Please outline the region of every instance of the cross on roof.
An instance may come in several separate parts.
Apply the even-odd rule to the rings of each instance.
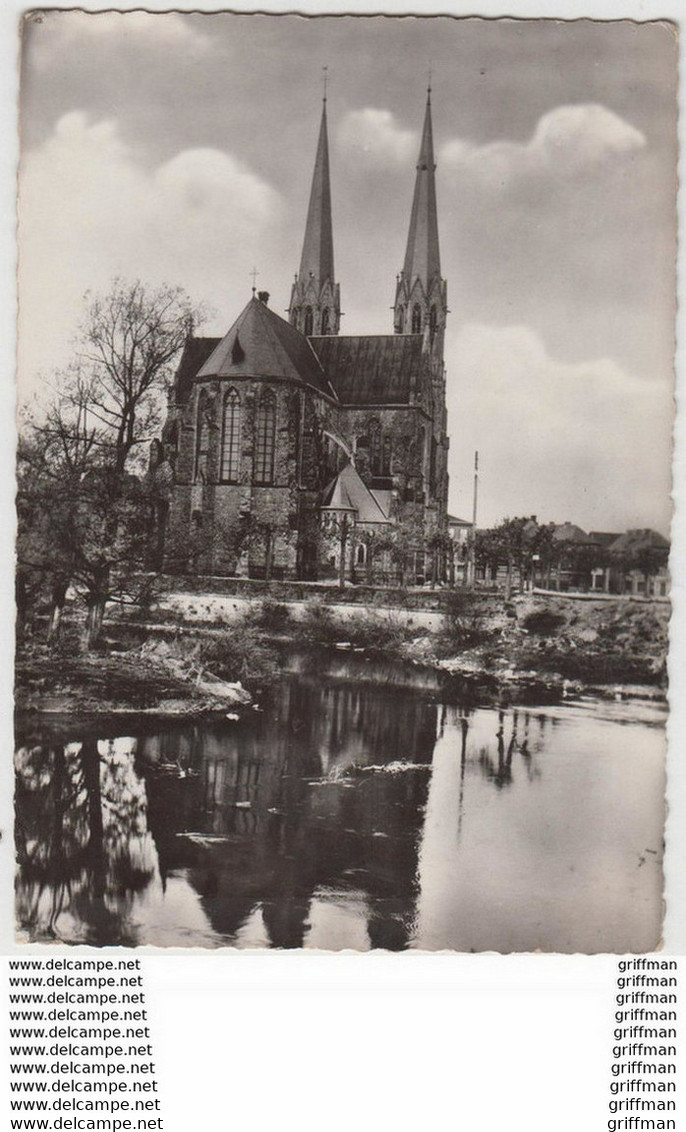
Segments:
[[[256,292],[256,279],[259,273],[254,266],[252,270],[249,274],[251,275],[253,281],[252,288],[253,297]]]

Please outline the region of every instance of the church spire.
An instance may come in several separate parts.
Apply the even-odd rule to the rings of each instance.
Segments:
[[[429,84],[421,142],[416,169],[416,176],[404,266],[398,280],[394,310],[395,333],[418,333],[429,327],[433,338],[436,331],[443,328],[447,311],[447,291],[445,281],[441,279],[435,176],[436,165],[434,155],[432,121],[431,88]]]
[[[335,282],[327,119],[327,100],[325,88],[317,149],[309,202],[300,267],[293,286],[289,311],[291,323],[307,335],[337,333],[340,319],[339,289]]]
[[[326,103],[326,97],[323,104],[319,136],[306,225],[299,275],[306,278],[310,275],[322,283],[328,279],[333,281],[334,269],[332,220]]]
[[[418,277],[426,289],[436,276],[440,277],[440,262],[435,181],[435,168],[431,108],[431,86],[428,90],[423,130],[418,160],[414,193],[404,268],[404,275],[411,284]]]

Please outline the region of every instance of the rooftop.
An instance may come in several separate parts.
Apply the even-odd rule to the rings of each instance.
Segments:
[[[271,311],[265,302],[253,296],[225,336],[218,343],[196,373],[198,378],[266,377],[302,381],[330,397],[335,396],[324,375],[321,365],[308,340],[286,321]]]
[[[309,339],[328,379],[342,403],[366,405],[380,404],[409,404],[413,401],[424,360],[422,334],[404,335],[316,336]]]
[[[361,523],[386,524],[390,522],[374,493],[369,490],[352,464],[348,462],[341,471],[325,490],[322,499],[322,510],[354,511],[357,521]]]

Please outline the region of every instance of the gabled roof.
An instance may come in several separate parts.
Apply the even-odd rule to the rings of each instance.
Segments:
[[[472,527],[473,525],[472,520],[465,520],[454,516],[448,513],[447,517],[447,521],[449,525],[464,527]]]
[[[341,336],[316,336],[309,339],[328,379],[342,403],[363,405],[406,404],[412,403],[425,360],[422,334],[407,335]]]
[[[551,537],[556,541],[587,543],[589,540],[587,533],[571,522],[568,521],[556,526]]]
[[[341,471],[324,491],[321,504],[322,510],[337,510],[354,512],[356,520],[361,523],[387,524],[391,521],[382,509],[378,500],[366,486],[352,464],[348,462]]]
[[[218,343],[197,373],[198,379],[209,378],[260,377],[302,381],[331,397],[335,396],[325,377],[320,363],[308,340],[294,327],[270,310],[266,303],[253,297],[236,320],[226,335]]]
[[[187,400],[194,380],[199,370],[222,339],[217,338],[201,337],[190,337],[185,343],[174,380],[174,384],[177,405],[184,404]]]

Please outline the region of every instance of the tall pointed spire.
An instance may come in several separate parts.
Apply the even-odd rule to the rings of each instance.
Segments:
[[[327,118],[327,98],[325,85],[320,127],[299,272],[293,285],[289,310],[291,322],[306,334],[337,334],[340,318],[340,306],[338,288],[335,281]]]
[[[323,103],[319,136],[310,196],[299,276],[306,279],[311,275],[321,283],[334,280],[334,262],[330,178],[326,102],[326,96]]]
[[[394,308],[394,325],[396,333],[420,333],[428,328],[431,346],[440,353],[442,349],[442,338],[447,310],[447,286],[441,276],[435,177],[436,166],[434,157],[431,98],[431,86],[429,82],[422,135],[418,159],[409,229],[403,270],[398,278]]]
[[[422,138],[419,153],[409,232],[404,265],[404,275],[410,285],[419,277],[426,291],[433,279],[440,276],[440,261],[435,181],[435,168],[431,108],[431,86],[428,90]]]

